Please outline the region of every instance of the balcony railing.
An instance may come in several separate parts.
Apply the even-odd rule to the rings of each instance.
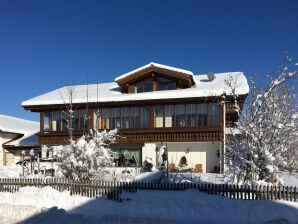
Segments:
[[[119,134],[120,138],[118,140],[119,143],[132,143],[155,142],[197,142],[218,141],[222,141],[222,129],[219,127],[206,127],[204,128],[166,128],[144,129],[120,129]],[[40,144],[66,144],[70,141],[67,132],[48,132],[46,133],[41,133],[39,136],[39,140]],[[74,132],[73,139],[75,140],[83,135],[83,132]]]

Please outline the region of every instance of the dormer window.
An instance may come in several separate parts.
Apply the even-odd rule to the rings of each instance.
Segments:
[[[175,82],[171,80],[158,77],[157,80],[157,88],[158,92],[160,90],[175,90],[177,87],[176,82]]]
[[[118,77],[115,80],[120,87],[122,93],[137,93],[157,91],[168,90],[183,89],[192,87],[194,84],[193,74],[192,72],[176,68],[159,64],[153,63],[149,64]]]
[[[172,80],[158,77],[156,78],[149,78],[135,84],[134,89],[134,93],[150,92],[155,91],[169,90],[173,90],[177,89],[177,83]]]
[[[144,80],[140,82],[135,85],[135,93],[148,92],[152,92],[153,90],[153,79],[151,78]]]

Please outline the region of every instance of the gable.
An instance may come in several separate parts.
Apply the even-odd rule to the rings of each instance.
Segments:
[[[189,71],[159,64],[155,63],[150,63],[146,65],[135,70],[118,77],[115,80],[118,85],[122,88],[122,92],[126,92],[130,93],[135,92],[134,90],[137,85],[146,82],[149,84],[148,80],[152,80],[152,87],[151,87],[153,91],[161,89],[158,86],[159,80],[163,83],[175,83],[176,88],[179,89],[189,88],[194,85],[193,73]]]

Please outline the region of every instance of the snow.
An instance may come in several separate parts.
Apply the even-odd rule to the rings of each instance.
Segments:
[[[150,68],[151,66],[159,68],[168,69],[166,70],[171,70],[187,74],[193,76],[193,73],[190,71],[174,67],[160,64],[152,62],[146,65],[129,72],[122,75],[116,78],[115,79],[116,82],[121,79],[145,69]]]
[[[36,134],[40,131],[39,130],[40,126],[38,122],[31,121],[5,115],[0,114],[0,132],[5,132],[23,134],[23,136],[13,141],[11,141],[5,144],[5,145],[14,146],[21,146],[19,145],[26,146],[33,146],[38,145],[38,138]]]
[[[213,195],[206,194],[193,189],[184,191],[159,191],[139,190],[134,193],[125,192],[121,196],[130,199],[121,203],[108,200],[104,197],[94,198],[89,198],[82,196],[75,195],[71,196],[69,191],[59,192],[49,187],[38,188],[34,187],[23,187],[16,193],[0,192],[0,224],[25,223],[41,223],[45,224],[56,223],[62,223],[66,224],[77,223],[100,223],[113,224],[128,223],[153,224],[209,223],[250,224],[297,223],[298,219],[298,203],[282,201],[268,201],[262,200],[256,201],[231,199]],[[186,182],[190,181],[199,182],[211,182],[220,184],[226,182],[226,177],[219,174],[195,174],[185,173],[176,175],[177,182]],[[288,175],[285,182],[290,181],[298,185],[298,177],[296,173],[293,175]],[[21,171],[12,166],[0,173],[1,178],[5,172],[11,174]]]
[[[12,164],[13,165],[6,166],[2,166],[0,169],[0,177],[3,178],[19,178],[22,173],[22,167],[20,165]]]
[[[234,77],[234,80],[237,80],[237,85],[236,94],[241,95],[249,93],[249,87],[246,78],[242,72],[227,72],[225,73],[219,73],[215,74],[216,78],[212,81],[209,81],[206,74],[193,76],[195,83],[195,85],[191,88],[175,90],[166,90],[160,91],[129,94],[121,93],[120,87],[114,82],[98,84],[67,86],[63,87],[22,102],[22,106],[44,105],[65,104],[64,99],[69,99],[69,89],[73,89],[72,103],[83,103],[88,101],[89,103],[104,102],[113,102],[136,101],[167,99],[172,99],[196,97],[221,96],[224,91],[227,95],[231,94],[231,89],[226,86],[225,81],[228,77]]]
[[[288,221],[283,223],[295,223],[298,219],[298,204],[289,202],[279,201],[256,201],[236,200],[205,194],[196,190],[176,191],[153,191],[141,190],[134,193],[126,193],[130,200],[120,203],[108,200],[104,197],[95,199],[79,196],[70,196],[69,192],[59,192],[49,187],[40,188],[30,187],[22,187],[19,192],[13,193],[0,193],[0,223],[13,223],[23,221],[22,223],[130,223],[232,223],[277,223],[269,220],[283,220]]]
[[[7,143],[4,145],[11,146],[37,146],[38,144],[38,137],[37,135],[39,131],[38,132],[30,133],[26,134],[22,137],[16,140]]]
[[[95,199],[79,196],[70,196],[69,192],[59,192],[49,187],[40,188],[30,187],[22,187],[19,192],[13,193],[0,193],[0,223],[10,223],[19,222],[28,219],[22,223],[63,223],[82,223],[232,223],[270,223],[269,220],[284,220],[289,221],[281,223],[295,223],[298,219],[298,204],[294,203],[278,201],[243,201],[224,198],[205,194],[196,190],[176,191],[155,191],[141,190],[134,193],[127,193],[127,196],[130,200],[120,203],[108,200],[103,197]]]
[[[0,114],[0,131],[5,132],[17,133],[24,134],[31,134],[38,131],[39,129],[39,122],[36,122],[22,119],[5,115]]]

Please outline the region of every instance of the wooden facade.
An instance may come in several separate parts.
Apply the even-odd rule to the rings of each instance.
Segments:
[[[138,129],[133,129],[129,130],[121,129],[119,131],[119,135],[120,137],[117,142],[120,143],[133,143],[156,142],[165,142],[163,141],[172,142],[178,142],[176,141],[185,142],[206,142],[221,141],[222,139],[223,131],[218,127],[214,128],[196,128],[174,129],[152,129],[148,130]],[[61,132],[47,132],[39,134],[39,144],[51,145],[62,144],[67,144],[69,141],[69,137],[67,132]],[[75,140],[82,136],[85,133],[82,131],[78,131],[73,133],[73,139]]]
[[[125,107],[133,107],[137,105],[149,105],[151,112],[150,124],[148,128],[119,128],[119,135],[122,137],[118,139],[118,143],[132,143],[155,142],[162,142],[166,141],[171,142],[207,142],[222,141],[223,134],[222,117],[223,110],[221,105],[219,105],[218,126],[214,126],[181,127],[166,127],[158,128],[154,127],[154,123],[152,111],[155,105],[163,105],[155,102],[154,103],[146,102],[140,102],[137,104],[126,104]],[[40,125],[39,144],[68,144],[69,134],[67,131],[55,131],[45,130],[44,125],[44,113],[47,111],[57,110],[58,106],[50,108],[48,107],[40,112]],[[94,123],[95,116],[93,111],[96,110],[96,105],[90,105],[88,109],[88,121],[86,124],[86,130],[73,130],[73,139],[76,139],[80,137],[89,129],[94,129]],[[238,120],[237,114],[233,108],[233,106],[228,103],[226,108],[226,127],[234,127],[234,122]],[[170,105],[186,105],[187,100],[183,102],[176,100]],[[100,109],[111,108],[115,108],[115,104],[106,105]],[[238,100],[243,103],[245,96],[243,96],[242,101]],[[123,105],[118,107],[118,108],[122,108],[125,106]],[[214,102],[213,98],[210,102]],[[203,102],[201,101],[196,101],[194,102]],[[216,103],[220,104],[217,100]],[[205,99],[204,102],[208,102]],[[104,129],[103,125],[101,129]],[[194,100],[188,102],[193,102]]]
[[[79,115],[76,121],[80,125],[72,131],[73,139],[80,137],[90,129],[111,129],[118,128],[120,137],[119,143],[169,142],[218,142],[223,140],[223,109],[221,96],[214,96],[196,97],[192,96],[190,91],[189,96],[183,98],[179,97],[175,98],[166,98],[150,100],[146,99],[143,100],[107,101],[75,103],[71,106],[88,118],[86,123],[83,128],[82,122],[83,116]],[[152,92],[151,95],[160,90],[176,90],[193,88],[195,83],[193,75],[186,71],[182,70],[171,69],[164,66],[151,64],[119,77],[115,80],[120,89],[120,94],[124,96],[127,95],[137,94],[141,92]],[[27,109],[40,113],[40,126],[39,143],[43,145],[67,144],[69,137],[69,132],[63,126],[62,119],[66,120],[63,114],[67,113],[67,107],[70,105],[60,104],[33,104],[24,106]],[[124,128],[123,126],[116,127],[112,127],[112,113],[115,107],[119,112],[119,122],[121,122],[122,108],[128,108],[126,114],[129,123],[132,116],[131,108],[137,108],[137,117],[140,124],[130,125]],[[184,111],[181,116],[187,117],[187,105],[195,105],[194,114],[192,114],[194,125],[176,125],[178,113],[177,109],[180,104]],[[238,118],[237,113],[233,107],[232,98],[226,97],[226,127],[233,127]],[[210,125],[209,118],[210,113],[208,104],[213,104],[217,105],[218,109],[216,109],[217,116],[215,124]],[[206,124],[199,124],[199,113],[198,108],[200,104],[207,105],[205,113]],[[55,128],[47,127],[45,123],[46,118],[51,116],[55,116],[60,125],[56,124]],[[107,118],[97,118],[95,114],[96,110],[104,111],[107,108],[109,114]],[[156,126],[155,109],[158,105],[162,110],[159,120],[160,124]],[[237,102],[240,104],[241,110],[247,94],[238,95]],[[173,105],[172,117],[167,117],[165,109],[169,105]],[[148,111],[147,118],[142,112],[142,107],[146,107]],[[142,127],[141,120],[148,119],[147,126]],[[166,119],[171,119],[171,125],[166,125]]]

